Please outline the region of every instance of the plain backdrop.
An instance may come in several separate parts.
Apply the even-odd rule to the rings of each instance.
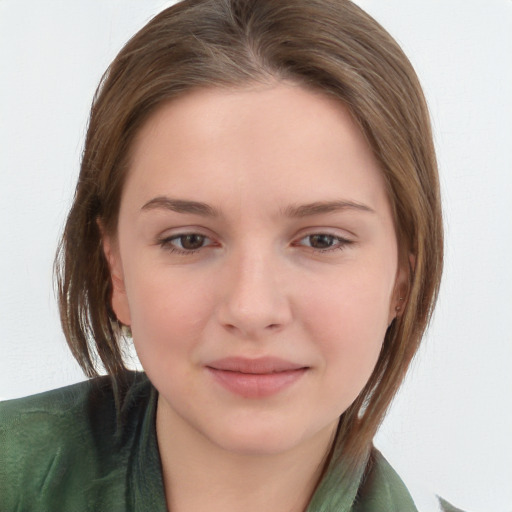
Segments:
[[[443,191],[447,245],[444,280],[435,317],[409,375],[377,437],[375,442],[406,481],[417,481],[466,510],[476,512],[511,512],[512,506],[512,274],[510,259],[512,248],[512,2],[508,0],[361,0],[356,2],[378,20],[401,44],[420,76],[431,109]],[[91,99],[102,73],[127,39],[156,13],[173,2],[151,0],[0,0],[0,398],[8,399],[63,386],[85,378],[69,354],[61,331],[52,287],[52,262],[56,245],[72,197]]]

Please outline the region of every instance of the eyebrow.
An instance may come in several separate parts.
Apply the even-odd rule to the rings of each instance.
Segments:
[[[299,218],[347,210],[355,210],[364,212],[375,213],[373,209],[364,204],[352,201],[342,200],[336,200],[332,201],[321,201],[300,205],[291,205],[281,210],[281,215],[291,218]],[[152,199],[143,205],[141,209],[143,211],[158,209],[162,209],[184,214],[192,214],[207,217],[220,217],[221,214],[219,210],[206,203],[182,199],[171,198],[164,196],[159,196]]]
[[[205,203],[195,201],[171,198],[163,196],[159,196],[152,199],[142,206],[141,210],[145,211],[146,210],[163,209],[185,214],[193,214],[208,217],[219,217],[220,213],[217,209]]]
[[[352,201],[342,200],[335,200],[333,201],[320,201],[297,206],[293,205],[286,207],[282,212],[284,216],[294,218],[299,218],[316,215],[330,213],[347,210],[355,210],[372,213],[376,213],[373,209],[364,204]]]

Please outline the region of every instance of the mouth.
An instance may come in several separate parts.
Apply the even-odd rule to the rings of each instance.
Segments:
[[[215,382],[230,392],[245,398],[265,398],[276,394],[288,388],[301,379],[304,374],[308,371],[309,367],[298,364],[278,358],[267,357],[252,359],[234,357],[217,360],[206,365],[207,370],[213,378]]]

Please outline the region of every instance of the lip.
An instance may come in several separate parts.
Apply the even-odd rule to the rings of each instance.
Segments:
[[[229,391],[245,398],[264,398],[277,394],[295,383],[306,373],[309,367],[278,358],[270,357],[265,357],[254,359],[231,357],[214,361],[206,365],[207,370],[216,382]]]

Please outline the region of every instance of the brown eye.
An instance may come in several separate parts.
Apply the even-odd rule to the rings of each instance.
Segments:
[[[314,252],[318,252],[325,253],[337,250],[342,250],[353,243],[352,241],[341,237],[325,233],[316,233],[303,237],[298,244],[309,248]]]
[[[211,242],[209,238],[198,233],[184,233],[160,239],[158,243],[162,248],[170,252],[180,254],[187,255],[192,254],[211,244]]]
[[[181,235],[176,239],[179,239],[181,243],[181,247],[186,250],[196,250],[200,248],[203,244],[206,237],[202,235],[196,234],[187,234],[185,235]]]
[[[309,238],[311,247],[318,249],[327,249],[331,248],[334,243],[338,240],[335,236],[324,234],[315,234],[308,237]]]

